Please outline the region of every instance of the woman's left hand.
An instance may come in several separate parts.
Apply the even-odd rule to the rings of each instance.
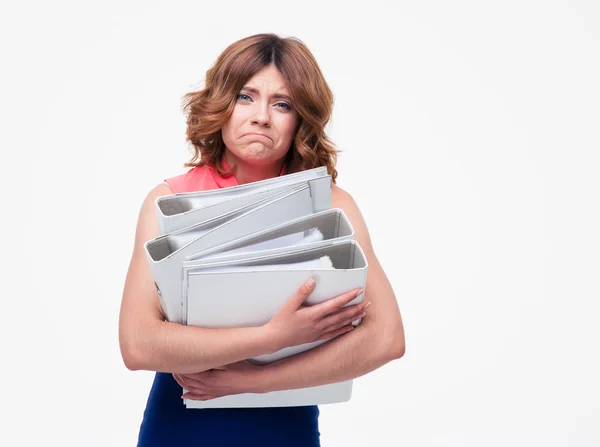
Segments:
[[[189,374],[172,374],[175,379],[187,392],[181,397],[192,400],[208,400],[224,396],[245,393],[262,393],[261,385],[258,379],[258,373],[261,367],[253,365],[246,360],[223,366],[217,368],[197,373]]]

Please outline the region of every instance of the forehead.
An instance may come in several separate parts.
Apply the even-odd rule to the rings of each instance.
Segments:
[[[256,73],[246,82],[245,86],[254,87],[260,89],[264,89],[274,91],[287,92],[287,84],[281,72],[273,65],[270,65],[260,70]]]

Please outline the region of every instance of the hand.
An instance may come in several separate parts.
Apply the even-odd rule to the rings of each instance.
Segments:
[[[265,392],[260,387],[260,381],[258,375],[261,367],[250,364],[245,360],[228,365],[221,366],[216,368],[198,373],[188,374],[173,374],[174,379],[188,392],[181,396],[191,400],[207,400],[228,395],[247,393],[258,393]]]
[[[309,306],[302,305],[314,290],[315,282],[311,278],[302,285],[294,295],[289,298],[264,327],[272,341],[272,352],[291,346],[295,346],[335,337],[355,329],[350,323],[364,316],[364,310],[370,304],[365,302],[340,309],[361,294],[363,289],[354,289],[320,304]]]

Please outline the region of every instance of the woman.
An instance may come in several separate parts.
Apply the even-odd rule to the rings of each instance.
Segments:
[[[187,138],[194,145],[195,155],[186,166],[191,168],[187,173],[166,180],[151,190],[142,204],[137,226],[135,244],[122,299],[119,334],[122,356],[128,369],[157,371],[141,426],[138,446],[267,446],[319,446],[318,406],[269,408],[185,410],[182,400],[182,386],[190,392],[183,397],[202,400],[246,392],[257,393],[314,386],[356,378],[402,356],[405,348],[402,321],[393,290],[373,251],[366,225],[357,206],[350,195],[335,185],[336,150],[323,132],[332,112],[333,97],[313,56],[303,43],[293,38],[282,39],[273,34],[260,34],[243,39],[229,46],[207,73],[205,89],[185,95],[185,107],[188,117]],[[369,266],[364,302],[345,307],[360,291],[353,290],[313,307],[301,306],[314,287],[310,280],[287,301],[266,325],[256,328],[211,329],[185,326],[165,321],[142,244],[160,234],[153,201],[158,197],[169,194],[225,187],[256,181],[325,165],[332,176],[332,207],[344,210],[355,230],[355,237],[365,253]],[[335,336],[340,336],[312,350],[266,366],[254,366],[243,360],[283,348]],[[364,315],[362,323],[354,330],[347,324]]]

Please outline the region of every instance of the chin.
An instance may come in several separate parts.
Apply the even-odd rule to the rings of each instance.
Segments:
[[[268,158],[267,159],[258,157],[245,157],[241,159],[246,163],[250,165],[261,166],[266,166],[274,164],[279,160],[276,160]]]
[[[271,151],[264,147],[260,148],[247,148],[236,153],[234,153],[239,159],[243,161],[251,164],[262,165],[266,165],[275,163],[282,158],[285,154],[278,156]]]

